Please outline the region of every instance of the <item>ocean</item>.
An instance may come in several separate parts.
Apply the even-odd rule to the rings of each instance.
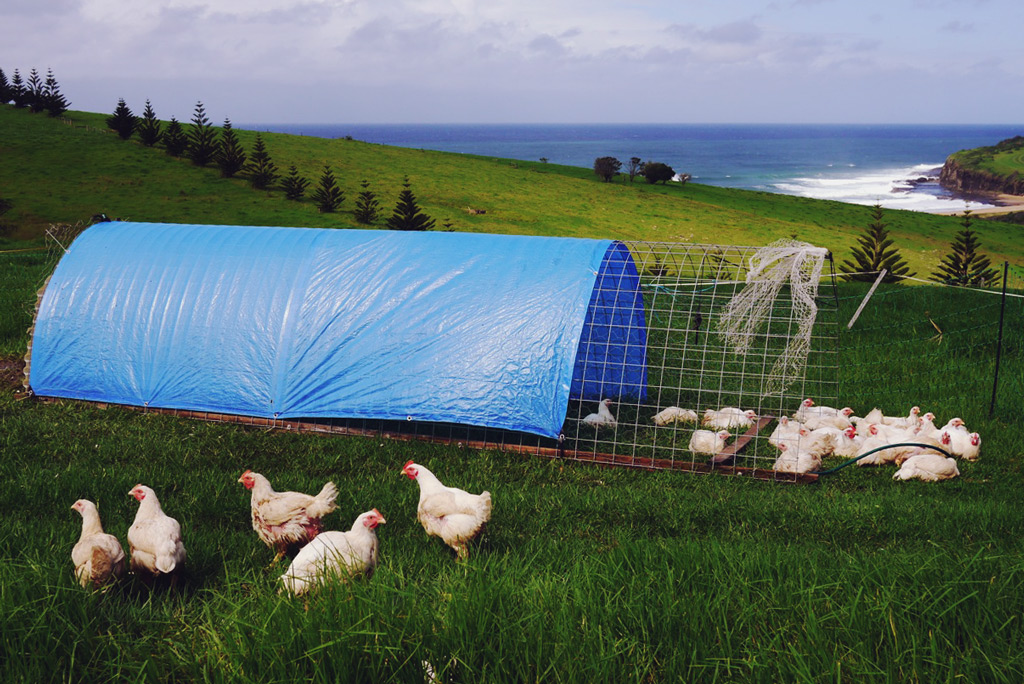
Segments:
[[[937,175],[947,156],[959,150],[991,145],[1024,132],[1024,125],[943,125],[599,124],[243,124],[243,128],[333,138],[349,136],[357,140],[404,147],[534,161],[544,158],[552,163],[591,168],[596,157],[613,156],[626,164],[631,157],[666,163],[678,173],[690,173],[693,181],[710,185],[762,191],[927,212],[956,211],[987,206],[976,198],[955,197],[938,186]]]

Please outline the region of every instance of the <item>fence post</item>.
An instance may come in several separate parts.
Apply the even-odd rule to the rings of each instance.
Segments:
[[[993,415],[995,410],[1001,353],[1004,323],[1008,270],[1008,261],[1004,261],[1004,267],[999,326],[996,354],[993,387],[989,415],[990,419]]]

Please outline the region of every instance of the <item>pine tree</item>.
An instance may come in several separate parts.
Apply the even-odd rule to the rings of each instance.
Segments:
[[[34,114],[45,110],[45,100],[43,94],[43,82],[37,70],[38,69],[32,68],[26,84],[27,105]]]
[[[184,152],[188,145],[188,139],[180,123],[172,116],[168,123],[168,126],[162,137],[167,154],[176,157],[180,157]]]
[[[963,230],[959,231],[950,247],[952,251],[943,258],[937,271],[931,275],[930,280],[951,285],[970,286],[996,286],[1002,278],[997,269],[991,267],[990,258],[978,252],[980,242],[975,231],[971,228],[973,221],[970,210],[965,210],[961,223]]]
[[[12,99],[11,85],[10,84],[5,73],[0,68],[0,104],[8,104]]]
[[[405,177],[403,183],[403,189],[400,193],[394,213],[386,222],[387,228],[394,230],[417,231],[424,231],[433,229],[435,220],[420,211],[415,197],[411,191],[409,179]]]
[[[260,134],[257,133],[250,161],[245,167],[245,171],[249,175],[252,187],[258,190],[264,190],[271,186],[278,177],[277,168],[271,159]]]
[[[147,99],[142,117],[137,128],[139,137],[142,143],[147,146],[154,146],[162,138],[161,123],[157,118],[151,104],[150,100]]]
[[[229,119],[225,118],[216,154],[216,163],[220,168],[222,177],[231,178],[244,167],[247,157],[232,127]]]
[[[62,115],[69,107],[70,103],[61,93],[54,75],[52,69],[48,69],[47,75],[44,84],[43,94],[45,103],[45,107],[50,117],[57,117]]]
[[[369,184],[367,180],[363,180],[360,184],[363,189],[359,194],[356,203],[354,214],[355,219],[360,223],[365,224],[372,224],[379,218],[379,202],[376,197],[376,194],[369,189]]]
[[[344,194],[338,187],[329,166],[325,165],[319,184],[316,190],[312,193],[311,198],[317,205],[321,213],[327,213],[334,212],[341,204],[344,200]]]
[[[10,94],[14,107],[18,108],[22,108],[26,106],[26,99],[24,83],[18,69],[14,69],[10,89]]]
[[[206,116],[204,107],[201,102],[197,102],[192,120],[193,125],[187,136],[188,142],[186,153],[195,165],[204,166],[213,160],[217,152],[216,131]]]
[[[903,277],[911,277],[916,274],[910,272],[905,260],[900,255],[899,250],[895,247],[883,220],[883,208],[877,203],[872,210],[872,222],[858,240],[860,246],[852,249],[853,260],[846,260],[839,266],[845,280],[873,282],[882,268],[888,271],[882,282],[890,283],[899,281]]]
[[[309,180],[303,177],[299,176],[296,166],[294,164],[289,167],[289,172],[282,182],[282,187],[285,193],[286,199],[293,200],[300,200],[303,196],[310,182]]]
[[[106,121],[108,127],[118,133],[119,137],[125,140],[129,139],[133,133],[137,124],[137,120],[123,98],[120,99],[113,115],[107,118]]]

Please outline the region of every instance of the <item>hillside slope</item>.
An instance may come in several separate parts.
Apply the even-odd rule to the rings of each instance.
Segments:
[[[223,179],[215,167],[200,168],[133,140],[123,141],[105,128],[103,114],[70,111],[62,121],[0,105],[0,193],[13,207],[3,218],[7,239],[38,239],[50,223],[83,221],[100,212],[115,218],[150,221],[326,227],[357,227],[352,212],[364,178],[380,198],[382,217],[374,227],[382,228],[406,176],[423,210],[437,220],[437,230],[447,221],[455,231],[760,245],[788,236],[830,248],[841,261],[869,221],[870,207],[694,184],[601,183],[589,169],[393,147],[350,140],[261,133],[271,156],[282,173],[292,164],[315,186],[325,165],[330,165],[346,197],[340,212],[322,215],[310,201],[288,202],[280,190],[256,192],[242,178]],[[929,273],[947,249],[960,225],[955,218],[901,211],[885,212],[895,240],[915,271]],[[984,249],[998,259],[1024,264],[1024,252],[1012,226],[986,223],[978,227]],[[237,130],[244,148],[251,151],[256,132]]]

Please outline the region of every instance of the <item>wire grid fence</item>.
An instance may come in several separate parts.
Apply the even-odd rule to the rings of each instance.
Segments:
[[[780,452],[766,442],[778,416],[792,413],[807,396],[822,404],[834,402],[837,395],[837,300],[831,259],[826,260],[827,270],[815,296],[806,361],[783,371],[778,366],[807,321],[790,284],[781,285],[763,321],[746,329],[745,350],[739,351],[721,332],[723,315],[747,287],[752,261],[760,248],[670,243],[629,243],[638,270],[646,323],[646,394],[632,397],[612,397],[615,425],[595,427],[584,420],[599,408],[595,400],[571,400],[563,430],[563,456],[585,461],[596,461],[643,468],[667,468],[790,480],[802,478],[772,471]],[[754,411],[758,418],[751,426],[734,426],[720,457],[690,450],[692,433],[709,428],[698,424],[707,410],[718,411],[727,407]],[[699,422],[673,422],[658,426],[653,417],[670,406],[692,410]]]

